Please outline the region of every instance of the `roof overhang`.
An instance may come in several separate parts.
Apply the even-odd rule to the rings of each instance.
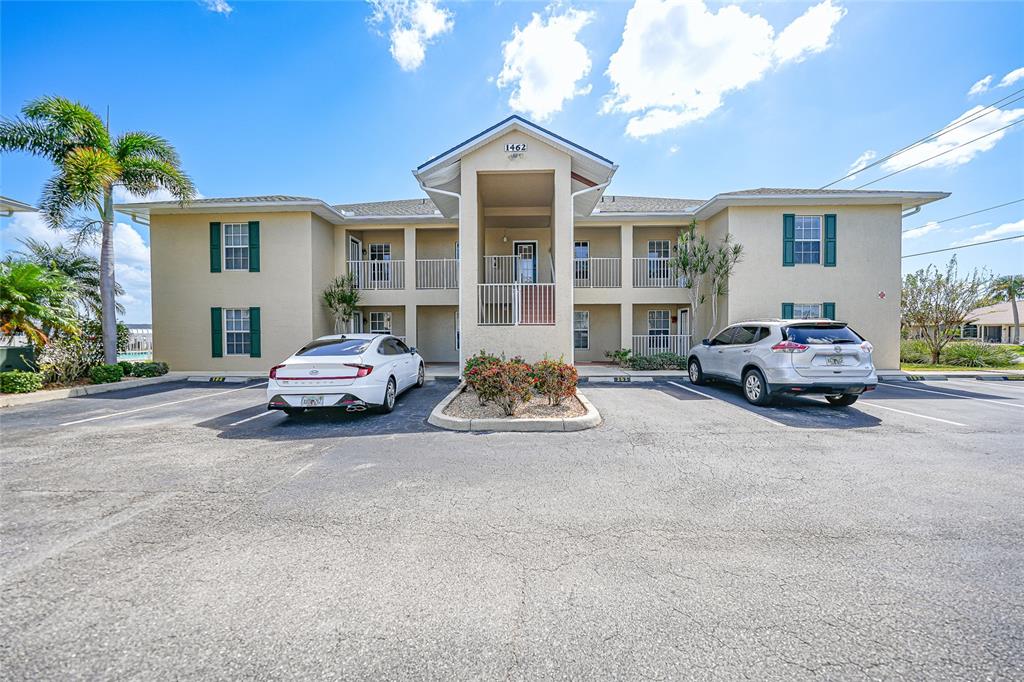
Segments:
[[[817,206],[862,205],[875,205],[898,204],[904,210],[920,206],[949,197],[949,192],[885,191],[859,192],[855,190],[848,192],[833,192],[788,194],[718,194],[696,209],[692,215],[698,220],[706,220],[726,208],[748,206],[790,206],[813,205]]]
[[[0,215],[7,217],[11,216],[16,213],[23,212],[38,212],[35,206],[6,197],[0,196]]]
[[[513,131],[519,132],[561,150],[571,157],[571,190],[574,194],[574,216],[589,216],[618,167],[608,159],[517,115],[513,115],[475,135],[420,165],[412,172],[420,185],[444,216],[450,219],[458,217],[459,201],[455,195],[459,194],[461,186],[461,159],[499,137]],[[592,187],[601,188],[579,194],[575,193]]]
[[[207,213],[296,212],[308,211],[335,225],[339,225],[346,221],[346,216],[325,202],[319,200],[305,201],[208,201],[187,203],[183,204],[175,201],[163,202],[148,202],[115,204],[115,210],[131,216],[133,220],[147,224],[151,215],[193,213]]]

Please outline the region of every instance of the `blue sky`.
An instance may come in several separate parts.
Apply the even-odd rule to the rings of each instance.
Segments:
[[[611,193],[702,198],[724,191],[763,186],[818,187],[845,175],[858,158],[880,157],[1024,87],[1024,47],[1019,39],[1024,3],[868,3],[828,0],[818,3],[609,3],[443,2],[439,0],[280,3],[213,0],[206,2],[4,2],[0,11],[0,114],[14,116],[25,101],[44,94],[67,95],[103,112],[109,105],[112,130],[145,129],[171,139],[203,196],[297,194],[340,203],[421,196],[409,170],[429,157],[513,112],[525,115],[619,163]],[[950,191],[954,195],[905,220],[905,229],[929,225],[904,239],[904,254],[930,250],[974,240],[1024,233],[1024,202],[940,225],[931,222],[1024,197],[1024,127],[1024,98],[837,186],[851,188],[1008,124],[1012,127],[871,187]],[[123,217],[118,230],[119,276],[128,289],[128,322],[149,321],[148,233]],[[47,162],[20,154],[2,157],[2,194],[35,203],[50,169]],[[961,265],[1004,273],[1024,270],[1024,239],[957,251]],[[17,249],[17,237],[42,234],[38,220],[25,215],[0,224],[3,250]],[[904,259],[905,271],[949,259],[947,253]]]

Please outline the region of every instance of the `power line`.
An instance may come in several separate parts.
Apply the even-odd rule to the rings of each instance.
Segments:
[[[937,221],[931,221],[925,225],[902,230],[903,233],[909,232],[933,224],[940,224],[951,221],[1003,207],[1017,203],[1024,202],[1024,198],[1016,200],[990,207],[952,217]]]
[[[922,255],[926,255],[976,246],[1011,240],[1024,238],[1024,234],[1008,237],[969,244],[945,248],[936,250],[905,255],[901,258],[908,258]]]
[[[916,141],[869,164],[851,171],[841,178],[823,186],[819,189],[825,189],[887,161],[898,155],[947,133],[973,122],[1023,98],[1024,94],[1008,102],[1004,101],[1024,92],[1024,88],[1012,93],[990,104],[963,120],[952,123]]]
[[[949,153],[957,149],[968,145],[1002,131],[1014,125],[1024,122],[1024,117],[1007,125],[980,136],[969,141],[958,145],[908,166],[883,176],[870,182],[857,186],[855,190],[861,189],[881,181],[899,173],[906,171],[934,159]]]

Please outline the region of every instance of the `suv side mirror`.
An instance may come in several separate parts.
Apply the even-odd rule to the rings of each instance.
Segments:
[[[710,346],[711,344],[710,339],[706,338],[701,341],[701,344],[705,346]]]
[[[410,347],[409,349],[409,353],[412,354],[416,353],[417,351],[418,350],[414,347]]]

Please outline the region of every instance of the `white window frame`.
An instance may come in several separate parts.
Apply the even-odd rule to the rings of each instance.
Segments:
[[[573,338],[574,350],[589,350],[590,346],[589,342],[590,336],[590,311],[586,310],[578,310],[573,312]],[[576,340],[579,333],[585,334],[586,344],[582,346],[577,344]],[[577,325],[579,320],[585,321],[585,326],[581,327]]]
[[[388,311],[371,311],[369,314],[369,333],[376,334],[392,334],[392,313]],[[381,316],[380,319],[386,321],[386,325],[382,327],[378,326],[375,321],[375,316]]]
[[[822,316],[822,303],[793,303],[793,319],[820,319]],[[805,309],[803,315],[800,314],[801,308]],[[814,313],[815,314],[807,314],[812,308]]]
[[[589,266],[590,254],[590,244],[589,240],[574,240],[573,263],[574,278],[578,280],[586,280],[590,278],[590,270]],[[582,257],[577,256],[577,248],[584,248],[586,251],[586,256]]]
[[[824,217],[821,215],[796,215],[794,218],[794,265],[821,265],[822,261],[824,232]],[[801,228],[807,226],[800,226],[801,220],[813,220],[817,221],[817,228],[818,234],[816,239],[802,239],[798,236]],[[801,261],[798,246],[803,243],[817,243],[817,259],[813,261]]]
[[[221,225],[222,235],[222,255],[225,272],[249,272],[250,262],[249,227],[247,222],[245,223],[225,223]],[[229,228],[241,228],[240,234],[232,237],[240,237],[244,240],[244,244],[228,244]],[[244,263],[244,267],[231,267],[228,251],[230,248],[233,252],[237,250],[240,254],[235,256],[235,260],[241,259]]]
[[[647,311],[648,331],[648,336],[666,336],[671,335],[671,311],[668,309],[650,309]],[[664,313],[665,327],[658,326],[656,327],[652,326],[653,316],[656,313]],[[661,318],[661,314],[656,317]]]
[[[648,259],[671,258],[671,240],[667,239],[656,239],[654,240],[648,240]],[[665,255],[660,255],[661,249],[653,247],[655,244],[664,246]]]
[[[223,313],[223,339],[224,355],[229,356],[249,356],[251,352],[251,321],[249,308],[224,308]],[[232,321],[230,313],[243,313],[238,319]],[[241,344],[242,352],[232,352],[232,347]],[[241,335],[242,339],[231,340],[232,335]],[[238,323],[242,328],[234,329],[230,327]]]
[[[381,243],[370,243],[368,246],[368,260],[375,261],[385,261],[390,262],[392,259],[392,244],[389,242],[385,242]],[[374,253],[375,249],[379,251],[379,257],[375,258]]]

